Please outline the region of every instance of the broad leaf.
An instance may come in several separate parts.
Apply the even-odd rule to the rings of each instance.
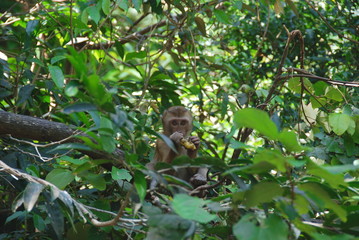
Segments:
[[[346,114],[336,113],[332,113],[330,114],[329,115],[329,123],[332,128],[332,129],[337,135],[341,135],[345,132],[348,131],[348,133],[353,134],[354,134],[355,130],[355,122],[350,116]]]
[[[244,127],[251,128],[255,130],[269,138],[275,141],[278,137],[278,131],[276,126],[274,122],[270,120],[270,119],[267,113],[258,109],[252,108],[245,108],[247,109],[242,109],[236,112],[234,116],[234,122],[237,127]]]
[[[177,194],[174,198],[172,204],[172,206],[175,212],[182,217],[186,219],[193,220],[194,220],[201,223],[207,223],[215,219],[216,215],[211,214],[202,207],[204,206],[206,202],[202,199],[196,197],[192,197],[188,195],[184,194]]]
[[[74,180],[75,177],[71,171],[66,169],[56,168],[57,169],[53,169],[46,177],[46,180],[52,183],[56,186],[61,189],[63,189]]]
[[[334,202],[326,191],[321,188],[319,184],[313,183],[304,183],[299,186],[299,188],[305,192],[308,198],[309,197],[319,208],[323,209],[327,208],[333,211],[341,220],[345,222],[347,218],[347,214],[345,210]]]
[[[284,191],[279,185],[279,184],[272,182],[261,182],[257,184],[255,184],[253,188],[245,192],[244,197],[243,204],[249,207],[252,207],[257,206],[262,203],[269,202],[270,202],[276,197],[280,197],[282,196]]]
[[[23,197],[24,205],[25,209],[29,212],[31,211],[37,201],[40,194],[44,188],[45,187],[41,184],[33,182],[30,182],[25,188]]]

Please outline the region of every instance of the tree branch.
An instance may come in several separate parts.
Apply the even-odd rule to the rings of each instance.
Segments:
[[[13,137],[18,138],[36,140],[46,142],[63,142],[64,138],[68,142],[83,142],[79,139],[74,136],[88,136],[84,133],[80,132],[73,126],[69,126],[62,123],[54,122],[43,119],[23,115],[0,111],[0,136],[9,134]],[[111,160],[113,164],[118,165],[124,165],[124,153],[121,149],[117,149],[111,154],[106,152],[94,150],[93,151],[79,150],[81,152],[85,154],[94,159],[107,159]]]

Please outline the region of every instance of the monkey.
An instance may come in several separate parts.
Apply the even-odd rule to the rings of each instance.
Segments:
[[[162,118],[163,134],[173,141],[175,148],[176,146],[177,153],[170,148],[162,139],[157,139],[156,144],[155,155],[153,161],[147,164],[147,169],[154,170],[155,163],[160,162],[170,163],[178,156],[186,155],[191,158],[196,158],[199,146],[200,146],[200,140],[198,136],[190,136],[193,127],[192,122],[193,120],[191,112],[183,106],[173,106],[164,111]],[[172,175],[188,182],[194,187],[198,187],[207,183],[207,176],[208,168],[199,168],[199,169],[188,167],[190,168],[182,168],[178,170]],[[187,149],[181,144],[181,140],[186,139],[194,145],[193,149]]]

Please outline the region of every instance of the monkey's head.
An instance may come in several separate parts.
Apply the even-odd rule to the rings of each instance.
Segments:
[[[164,134],[169,137],[172,133],[177,132],[182,133],[185,137],[189,136],[190,133],[192,129],[192,115],[190,111],[184,107],[180,106],[174,106],[169,108],[163,113],[162,120],[164,130]]]

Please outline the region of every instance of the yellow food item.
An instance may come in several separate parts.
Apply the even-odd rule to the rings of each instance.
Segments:
[[[196,146],[191,142],[184,138],[183,137],[180,141],[181,145],[185,147],[186,149],[195,150],[196,150]]]

